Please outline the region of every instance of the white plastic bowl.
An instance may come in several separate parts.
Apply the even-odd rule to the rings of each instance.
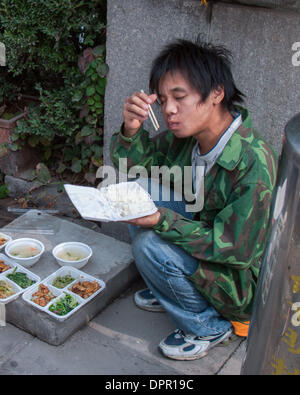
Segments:
[[[7,240],[4,244],[0,245],[0,250],[2,250],[8,243],[8,242],[12,240],[12,238],[8,235],[0,232],[0,239],[3,238],[5,238]]]
[[[87,264],[93,253],[91,248],[87,245],[83,243],[79,242],[67,242],[57,245],[52,251],[52,253],[57,262],[61,266],[70,266],[79,269],[83,267]],[[78,253],[84,257],[79,260],[71,260],[63,259],[59,256],[64,252],[74,253],[76,254]]]
[[[45,250],[44,244],[42,243],[38,240],[30,238],[22,238],[14,240],[13,240],[7,243],[5,247],[5,252],[7,256],[24,267],[30,267],[37,263],[40,258],[44,252]],[[12,254],[13,250],[18,247],[22,247],[25,246],[23,247],[30,246],[37,248],[40,252],[36,255],[34,257],[24,258],[19,257]]]

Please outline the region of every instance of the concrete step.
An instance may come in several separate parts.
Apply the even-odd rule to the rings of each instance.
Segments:
[[[71,335],[81,328],[130,286],[130,285],[138,276],[133,259],[130,245],[98,232],[92,229],[61,218],[44,213],[37,210],[32,210],[20,216],[3,228],[3,231],[14,238],[29,237],[39,239],[45,246],[45,252],[40,259],[30,270],[39,276],[42,280],[60,268],[52,254],[52,250],[58,243],[69,241],[79,241],[87,244],[93,249],[93,256],[85,267],[81,269],[85,273],[101,279],[106,283],[106,289],[86,304],[64,322],[59,322],[44,312],[35,309],[20,297],[16,300],[6,305],[6,313],[7,321],[48,343],[54,345],[60,345]],[[89,223],[90,227],[96,227],[94,223]],[[45,230],[53,234],[44,234]]]

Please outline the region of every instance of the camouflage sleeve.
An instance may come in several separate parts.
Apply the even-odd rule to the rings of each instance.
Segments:
[[[272,191],[263,184],[259,183],[253,184],[238,185],[231,193],[227,204],[216,216],[211,225],[204,221],[196,221],[187,219],[167,208],[159,208],[161,215],[159,223],[153,228],[160,237],[179,246],[192,256],[200,260],[210,262],[214,262],[238,269],[244,269],[250,266],[254,259],[258,258],[263,253],[264,248],[269,215],[269,209]]]
[[[141,127],[137,134],[130,138],[124,136],[122,132],[123,125],[120,130],[112,135],[110,146],[110,153],[113,164],[118,168],[120,158],[127,158],[128,168],[135,166],[142,166],[146,168],[149,173],[151,166],[159,166],[163,165],[170,145],[170,142],[167,137],[167,132],[161,133],[154,138],[150,138],[148,131],[147,131]]]

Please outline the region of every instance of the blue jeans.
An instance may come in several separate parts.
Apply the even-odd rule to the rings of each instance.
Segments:
[[[129,225],[129,229],[132,240],[132,251],[137,268],[148,287],[173,320],[177,328],[184,330],[188,334],[193,334],[199,336],[218,335],[228,330],[231,326],[230,322],[220,315],[206,300],[197,290],[193,284],[187,277],[192,275],[198,269],[198,260],[194,258],[179,247],[174,244],[165,241],[156,234],[153,230]],[[167,207],[183,215],[187,218],[192,218],[193,213],[185,212],[185,201],[174,201],[172,192],[170,201],[155,201],[156,205]]]

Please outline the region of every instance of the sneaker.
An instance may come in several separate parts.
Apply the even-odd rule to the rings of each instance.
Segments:
[[[142,309],[147,311],[156,312],[165,312],[165,310],[163,307],[157,300],[154,296],[152,292],[147,288],[136,292],[134,295],[134,300],[137,306]]]
[[[224,341],[231,336],[232,330],[230,329],[226,332],[219,335],[213,336],[198,336],[186,334],[181,329],[177,329],[172,333],[165,339],[160,342],[159,346],[163,354],[168,357],[172,359],[181,360],[193,360],[201,358],[207,355],[209,349]]]

